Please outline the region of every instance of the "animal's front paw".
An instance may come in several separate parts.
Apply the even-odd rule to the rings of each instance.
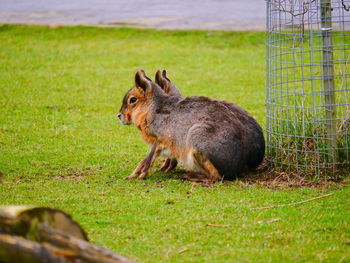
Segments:
[[[146,178],[148,174],[147,172],[145,172],[141,173],[138,177],[138,179],[146,179]]]
[[[123,179],[128,180],[134,179],[138,176],[136,174],[132,174],[128,176]]]
[[[161,168],[155,171],[158,172],[162,172],[166,171],[169,167],[170,163],[170,159],[168,157],[164,162]]]

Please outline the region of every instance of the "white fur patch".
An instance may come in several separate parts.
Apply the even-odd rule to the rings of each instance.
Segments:
[[[170,150],[167,148],[166,148],[162,150],[160,154],[165,157],[171,158],[172,157],[171,154]]]
[[[193,154],[193,150],[192,149],[183,157],[185,158],[181,158],[180,162],[183,167],[190,170],[195,170],[195,167]]]

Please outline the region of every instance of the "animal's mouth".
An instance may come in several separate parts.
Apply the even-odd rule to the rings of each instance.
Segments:
[[[126,121],[125,123],[125,119],[123,115],[124,114],[118,113],[118,118],[123,125],[127,125]]]

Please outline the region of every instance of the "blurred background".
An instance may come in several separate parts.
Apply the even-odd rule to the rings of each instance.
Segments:
[[[60,25],[89,25],[118,27],[122,26],[135,27],[148,27],[160,29],[198,29],[221,30],[238,30],[243,31],[248,30],[263,31],[265,28],[265,1],[261,0],[251,0],[247,1],[241,0],[174,0],[170,1],[154,0],[138,0],[134,1],[124,0],[0,0],[0,24],[26,24],[49,25],[53,26]]]

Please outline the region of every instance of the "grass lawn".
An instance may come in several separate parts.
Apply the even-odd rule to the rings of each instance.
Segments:
[[[271,190],[239,181],[219,183],[209,189],[178,180],[181,170],[169,175],[159,173],[151,174],[147,180],[123,180],[146,154],[148,150],[135,127],[121,126],[116,117],[124,93],[132,86],[135,72],[142,68],[152,77],[157,69],[167,68],[168,75],[178,86],[184,95],[204,95],[234,102],[249,111],[265,127],[265,37],[263,33],[241,32],[167,31],[77,27],[1,26],[0,31],[0,169],[4,175],[0,187],[0,204],[33,204],[60,208],[68,212],[86,229],[92,242],[109,248],[125,256],[141,262],[350,262],[350,183],[319,188],[307,188]],[[333,192],[332,196],[300,205],[253,211],[251,208],[300,201]]]

